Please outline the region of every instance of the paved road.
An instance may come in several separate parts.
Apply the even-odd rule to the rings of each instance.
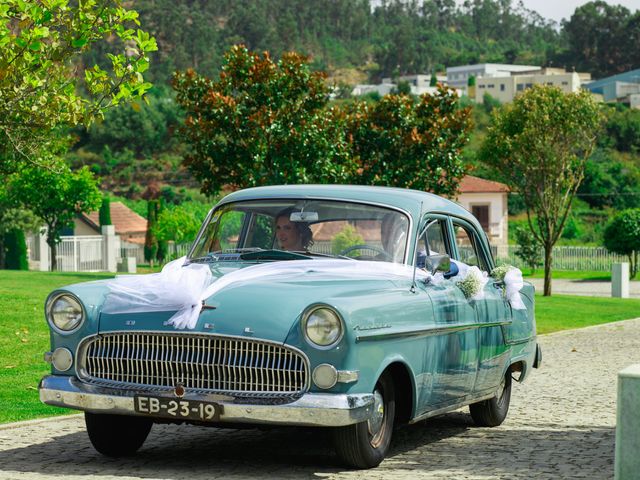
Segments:
[[[611,282],[556,279],[552,281],[552,293],[586,296],[607,297],[611,297]],[[629,298],[640,298],[640,281],[631,281],[629,288]],[[527,281],[533,284],[537,292],[543,292],[544,279],[537,279],[526,278]]]
[[[115,460],[100,456],[91,448],[80,415],[39,422],[29,422],[0,427],[0,479],[43,479],[48,478],[85,479],[250,479],[433,479],[437,478],[476,479],[582,478],[589,479],[612,478],[613,472],[615,424],[616,372],[628,365],[640,362],[640,318],[612,324],[539,337],[544,350],[544,368],[534,371],[527,383],[515,385],[510,415],[502,426],[492,429],[474,427],[466,410],[404,428],[396,433],[390,456],[377,469],[364,472],[346,470],[337,463],[325,432],[305,429],[249,430],[218,430],[186,426],[155,426],[137,457]]]

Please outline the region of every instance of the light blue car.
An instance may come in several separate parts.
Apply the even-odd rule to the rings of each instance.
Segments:
[[[504,280],[484,275],[495,267],[487,239],[475,217],[455,203],[431,194],[411,190],[377,187],[296,185],[247,189],[228,195],[209,213],[186,259],[169,264],[162,273],[78,284],[55,290],[46,300],[46,318],[51,330],[51,351],[44,354],[53,371],[40,382],[40,399],[45,403],[84,411],[88,434],[96,450],[111,457],[131,454],[141,447],[154,423],[189,423],[222,427],[243,424],[312,426],[332,429],[337,455],[348,465],[360,469],[377,466],[388,452],[395,425],[415,422],[468,405],[477,425],[500,426],[509,408],[512,379],[523,381],[542,358],[536,342],[533,287],[526,283],[509,297]]]

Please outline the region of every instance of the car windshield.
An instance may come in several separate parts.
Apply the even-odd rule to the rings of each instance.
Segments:
[[[400,263],[404,262],[407,245],[409,222],[407,215],[393,209],[359,203],[323,200],[259,200],[226,204],[216,209],[208,219],[189,256],[190,261],[237,259],[291,260],[323,256]]]

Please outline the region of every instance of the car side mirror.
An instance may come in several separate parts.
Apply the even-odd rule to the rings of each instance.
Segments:
[[[425,269],[431,273],[432,275],[438,272],[446,273],[450,271],[452,263],[449,256],[445,254],[440,255],[430,255],[425,258]]]

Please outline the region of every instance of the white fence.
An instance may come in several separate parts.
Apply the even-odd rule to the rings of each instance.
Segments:
[[[615,254],[609,252],[603,247],[559,246],[555,246],[552,252],[552,264],[554,270],[593,271],[605,271],[610,272],[612,263],[628,262],[627,257]],[[493,254],[497,263],[509,263],[520,268],[527,266],[524,263],[515,253],[518,247],[515,245],[492,247]],[[540,258],[544,260],[544,252],[542,248],[540,250]]]
[[[57,271],[97,272],[106,270],[104,255],[104,240],[103,236],[98,235],[96,236],[62,236],[56,250]],[[45,242],[42,236],[31,235],[27,237],[27,244],[29,255],[30,268],[36,269],[36,266],[40,264],[42,255],[46,255],[45,261],[47,265],[50,265],[51,254],[49,246]]]

